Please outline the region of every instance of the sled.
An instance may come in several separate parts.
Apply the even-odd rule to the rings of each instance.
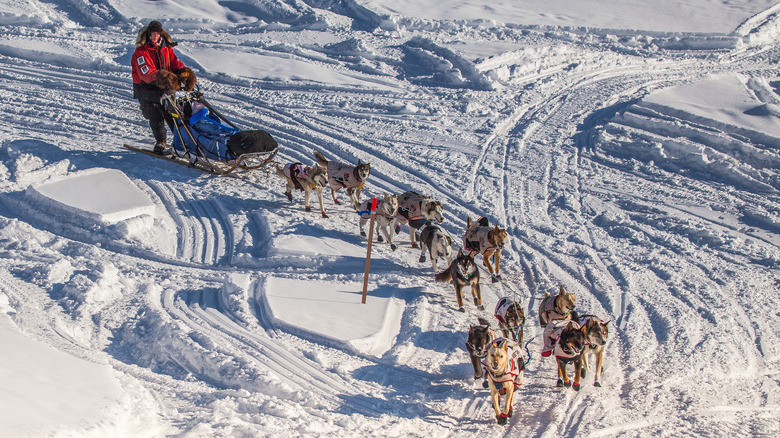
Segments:
[[[198,88],[188,92],[181,91],[163,96],[162,101],[163,107],[173,118],[173,128],[172,160],[185,161],[192,166],[211,173],[220,175],[230,173],[237,169],[258,169],[270,163],[278,151],[278,144],[269,133],[263,130],[242,130],[226,118],[208,102]]]

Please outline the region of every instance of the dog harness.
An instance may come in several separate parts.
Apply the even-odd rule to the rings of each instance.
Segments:
[[[431,198],[421,195],[415,192],[406,192],[399,197],[399,214],[408,221],[411,227],[419,229],[428,221],[425,217],[422,211],[422,202]]]
[[[295,188],[298,190],[304,190],[302,184],[299,180],[299,178],[308,178],[308,173],[311,168],[309,167],[305,167],[300,163],[291,163],[285,165],[283,171],[284,175],[292,180]]]
[[[512,382],[515,390],[519,387],[518,383],[520,374],[525,368],[522,358],[522,353],[517,343],[513,340],[501,337],[493,341],[493,343],[506,342],[508,347],[507,350],[507,364],[505,372],[499,375],[495,375],[491,371],[487,358],[483,359],[482,364],[486,375],[496,384],[502,384],[506,382]]]
[[[551,355],[557,344],[561,333],[571,320],[565,319],[557,319],[549,322],[543,332],[543,341],[542,356],[547,357]],[[581,328],[576,322],[572,322],[576,328]]]
[[[477,223],[467,230],[463,239],[463,248],[473,252],[477,252],[481,254],[489,250],[497,250],[498,248],[491,243],[489,239],[489,233],[492,229],[489,227],[485,227],[481,226]]]
[[[557,305],[558,295],[552,296],[551,295],[544,298],[540,306],[540,315],[543,315],[548,323],[558,320],[566,320],[570,319],[570,312],[565,313],[567,314],[562,314],[557,311]],[[553,315],[557,315],[560,317],[554,318],[550,317]]]
[[[348,164],[330,161],[327,167],[329,183],[334,190],[337,190],[343,188],[351,188],[360,187],[363,185],[363,181],[358,177],[356,167]]]
[[[514,301],[508,297],[502,297],[498,302],[494,311],[494,315],[501,324],[509,324],[506,318],[508,310],[514,305]]]
[[[357,213],[361,219],[370,219],[371,210],[370,207],[372,203],[375,198],[371,198],[364,201],[359,205]],[[388,214],[387,212],[383,211],[382,206],[384,205],[382,200],[377,200],[377,208],[376,213],[378,216],[382,216],[391,219],[394,217],[394,213]]]

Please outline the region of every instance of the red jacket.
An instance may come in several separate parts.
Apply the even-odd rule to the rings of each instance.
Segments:
[[[156,77],[158,70],[167,70],[175,72],[186,67],[176,56],[172,47],[164,44],[158,47],[154,47],[149,44],[144,44],[137,47],[131,58],[132,72],[132,79],[134,84],[155,84]]]

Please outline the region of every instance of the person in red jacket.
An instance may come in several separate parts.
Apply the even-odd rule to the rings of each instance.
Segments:
[[[140,30],[136,42],[136,48],[131,59],[133,87],[133,97],[138,99],[143,117],[148,120],[151,129],[156,142],[154,152],[160,154],[168,153],[167,138],[165,126],[165,121],[173,132],[174,129],[173,119],[162,106],[161,99],[164,93],[178,91],[181,82],[185,83],[185,88],[189,91],[194,87],[196,80],[194,73],[179,60],[174,52],[173,47],[177,45],[163,28],[159,21],[152,21]]]

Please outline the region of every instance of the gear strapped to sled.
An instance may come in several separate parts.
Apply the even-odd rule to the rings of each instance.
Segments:
[[[200,164],[215,173],[222,174],[227,173],[238,167],[249,169],[259,168],[270,162],[277,151],[278,144],[268,132],[261,130],[242,130],[228,120],[205,100],[202,93],[197,89],[190,92],[178,92],[164,95],[162,101],[164,108],[174,118],[173,137],[173,152],[179,158],[188,160],[191,165]]]

